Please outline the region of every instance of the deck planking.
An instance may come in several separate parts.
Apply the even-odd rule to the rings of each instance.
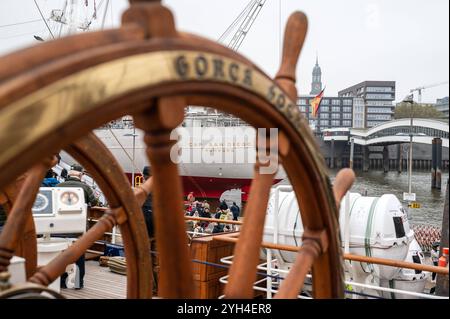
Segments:
[[[69,299],[122,299],[126,298],[126,290],[127,280],[126,276],[111,272],[108,267],[100,267],[98,261],[86,261],[85,267],[84,288],[79,290],[73,289],[61,289],[62,295]]]

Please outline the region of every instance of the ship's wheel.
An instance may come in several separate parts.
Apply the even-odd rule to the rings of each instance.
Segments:
[[[286,26],[282,63],[274,81],[241,55],[211,41],[176,31],[172,13],[157,1],[131,1],[131,6],[123,15],[121,29],[81,34],[48,42],[2,57],[0,63],[0,189],[8,189],[18,176],[28,171],[17,197],[11,200],[8,219],[0,236],[0,271],[5,271],[12,255],[20,244],[24,227],[29,233],[33,233],[31,207],[45,171],[54,164],[51,155],[64,148],[90,171],[107,197],[110,208],[103,218],[80,239],[52,262],[36,271],[35,261],[27,262],[27,275],[29,282],[45,286],[52,282],[98,238],[116,224],[121,227],[127,261],[127,297],[132,298],[148,298],[152,296],[150,253],[144,220],[140,208],[143,192],[133,193],[122,171],[107,150],[90,131],[121,116],[131,115],[137,127],[144,130],[148,157],[152,167],[154,214],[160,266],[159,295],[164,298],[194,298],[191,262],[189,258],[183,213],[182,188],[176,164],[171,158],[176,151],[170,132],[182,123],[186,105],[202,105],[216,108],[241,118],[254,127],[267,129],[267,134],[258,136],[257,158],[250,196],[244,213],[245,219],[234,254],[234,259],[225,293],[226,298],[252,298],[267,204],[276,171],[270,166],[275,160],[283,165],[298,199],[305,231],[296,262],[276,296],[282,298],[295,298],[302,286],[306,274],[312,267],[313,293],[316,298],[343,298],[343,273],[339,234],[337,204],[352,182],[353,174],[346,171],[339,175],[332,191],[323,160],[307,122],[296,107],[295,68],[307,29],[307,19],[300,11],[291,15]],[[32,259],[37,257],[34,251],[23,254]],[[276,128],[275,134],[269,134],[271,128]]]

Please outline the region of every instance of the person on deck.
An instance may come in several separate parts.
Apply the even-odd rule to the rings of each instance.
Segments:
[[[191,205],[195,200],[195,198],[192,191],[187,195],[187,200]]]
[[[159,264],[157,256],[156,243],[154,231],[153,211],[152,202],[152,194],[150,193],[147,198],[142,207],[142,211],[144,215],[145,220],[149,239],[150,243],[150,249],[152,252],[151,261],[152,259],[153,281],[153,294],[157,296],[158,286],[158,272]],[[143,169],[143,174],[144,182],[151,177],[151,171],[149,166],[145,166]]]
[[[3,206],[0,203],[0,234],[2,230],[6,221],[6,212]]]
[[[239,216],[240,216],[240,209],[237,205],[236,202],[233,202],[233,204],[230,208],[231,211],[233,215],[233,220],[237,221]]]
[[[86,204],[90,207],[95,206],[99,203],[98,202],[91,187],[81,180],[84,174],[82,165],[74,164],[68,173],[68,177],[66,181],[56,185],[56,187],[79,187],[83,189]],[[76,261],[76,265],[78,266],[80,274],[80,282],[76,285],[76,289],[80,289],[84,287],[85,263],[85,258],[84,254]],[[61,287],[66,289],[66,280],[69,274],[65,273],[61,277]]]
[[[49,169],[47,172],[43,181],[41,184],[42,187],[54,187],[60,183],[56,177],[55,179],[55,175],[52,169]]]
[[[91,187],[81,180],[84,174],[82,165],[74,164],[68,173],[68,177],[65,181],[55,186],[60,187],[79,187],[83,189],[86,203],[90,207],[99,205],[97,200]]]
[[[215,216],[216,219],[228,220],[232,220],[232,215],[225,201],[222,201]],[[214,225],[213,233],[218,233],[226,231],[224,230],[229,230],[231,227],[227,224],[220,223],[216,223],[215,227]]]

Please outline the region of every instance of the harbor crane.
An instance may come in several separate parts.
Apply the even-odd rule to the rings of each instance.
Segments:
[[[418,92],[418,103],[421,103],[422,95],[422,90],[438,86],[450,83],[447,81],[443,81],[445,82],[434,83],[436,84],[427,85],[415,88],[410,90],[410,93],[412,93],[416,91]]]
[[[222,44],[235,51],[239,51],[238,50],[260,12],[266,1],[267,0],[251,0],[241,12],[219,38],[218,42]],[[189,106],[188,111],[192,110],[193,106]],[[217,115],[219,111],[214,110],[215,114]]]
[[[235,51],[239,51],[238,50],[253,24],[260,12],[266,0],[251,0],[244,9],[220,37],[218,41],[222,43],[226,43],[229,36],[232,32],[238,26],[230,41],[226,45],[231,49]]]

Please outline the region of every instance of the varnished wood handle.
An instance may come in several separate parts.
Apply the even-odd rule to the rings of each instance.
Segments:
[[[307,28],[307,18],[305,14],[299,11],[292,13],[288,20],[285,31],[281,65],[275,79],[283,78],[287,78],[295,82],[296,78],[296,68],[298,59],[306,36]]]
[[[340,204],[340,203],[342,199],[350,188],[355,180],[355,175],[353,170],[348,168],[347,168],[340,170],[337,175],[333,186],[333,192],[338,210],[339,210]]]
[[[153,180],[151,176],[149,179],[148,179],[142,184],[138,187],[136,187],[133,191],[139,206],[142,206],[150,193],[152,192],[153,186]]]

